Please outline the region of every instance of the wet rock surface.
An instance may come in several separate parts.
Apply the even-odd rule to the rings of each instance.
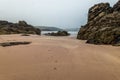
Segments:
[[[59,31],[55,33],[55,32],[45,34],[45,35],[50,36],[69,36],[70,34],[66,31]]]
[[[32,43],[30,42],[3,42],[5,43],[0,43],[0,46],[5,47],[18,45],[26,45]]]

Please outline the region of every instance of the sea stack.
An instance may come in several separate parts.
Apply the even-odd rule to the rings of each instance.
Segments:
[[[120,0],[112,7],[111,7],[109,3],[103,3],[97,4],[90,8],[88,14],[88,20],[87,24],[81,27],[77,37],[78,39],[87,40],[87,43],[98,44],[110,44],[115,45],[120,44]]]

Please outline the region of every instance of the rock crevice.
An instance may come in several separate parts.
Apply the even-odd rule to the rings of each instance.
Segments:
[[[120,43],[120,0],[112,7],[111,8],[109,3],[103,3],[97,4],[90,8],[88,14],[88,20],[87,24],[81,27],[77,37],[78,39],[87,40],[87,43],[100,44],[116,44]]]

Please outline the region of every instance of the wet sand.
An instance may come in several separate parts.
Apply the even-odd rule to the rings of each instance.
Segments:
[[[29,36],[11,35],[0,35],[0,42],[13,41],[29,41],[33,42],[29,45],[22,45],[7,47],[0,47],[0,80],[120,80],[120,47],[116,47],[108,45],[98,45],[86,44],[85,41],[77,40],[75,38],[65,37],[59,37],[39,36],[33,35]]]

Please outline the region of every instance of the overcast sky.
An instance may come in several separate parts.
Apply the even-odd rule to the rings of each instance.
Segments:
[[[71,28],[75,27],[79,27],[84,24],[86,23],[87,13],[89,8],[95,4],[99,3],[100,2],[108,2],[112,5],[118,1],[119,0],[0,0],[0,20],[6,20],[12,22],[16,22],[20,20],[24,20],[28,22],[30,24],[38,26],[54,26],[62,28],[67,28],[71,27]]]

